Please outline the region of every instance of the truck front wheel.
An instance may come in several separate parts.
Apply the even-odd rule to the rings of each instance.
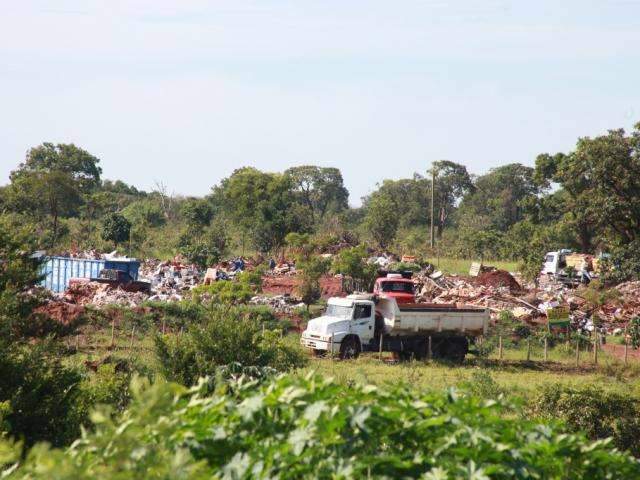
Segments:
[[[351,336],[347,336],[342,342],[340,348],[340,352],[339,356],[341,360],[353,359],[357,358],[360,353],[360,344],[356,337]]]

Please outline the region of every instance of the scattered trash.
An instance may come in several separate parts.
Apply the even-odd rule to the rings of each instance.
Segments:
[[[250,304],[259,305],[269,305],[276,313],[291,314],[298,308],[304,308],[305,304],[301,302],[299,298],[289,295],[279,295],[273,296],[261,295],[257,295],[250,300]]]

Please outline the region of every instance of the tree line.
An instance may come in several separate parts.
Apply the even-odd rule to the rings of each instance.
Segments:
[[[327,244],[349,238],[350,242],[366,244],[373,249],[456,257],[518,260],[534,271],[545,251],[568,247],[585,253],[608,252],[620,259],[633,259],[640,250],[637,238],[640,222],[640,123],[628,134],[623,129],[611,130],[602,136],[579,138],[573,151],[538,154],[533,166],[513,163],[494,168],[482,175],[472,175],[463,164],[445,160],[433,162],[430,168],[403,179],[385,180],[355,208],[349,206],[349,195],[339,169],[309,165],[297,166],[281,172],[264,172],[252,167],[242,167],[218,183],[205,197],[172,196],[161,183],[148,193],[123,182],[102,179],[101,160],[76,145],[44,143],[29,150],[25,158],[10,175],[10,184],[0,188],[0,211],[5,223],[37,232],[41,248],[56,251],[74,249],[119,247],[137,256],[167,256],[180,253],[204,265],[232,253],[279,254],[289,233],[309,234]],[[428,248],[432,197],[436,238],[435,251]],[[626,274],[640,273],[640,267],[626,261]]]

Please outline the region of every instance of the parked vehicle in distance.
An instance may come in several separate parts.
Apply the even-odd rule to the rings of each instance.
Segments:
[[[375,281],[373,291],[374,295],[383,295],[390,298],[395,298],[398,303],[415,303],[415,285],[411,278],[407,278],[398,273],[390,273],[383,277],[379,278]]]
[[[544,260],[543,267],[540,273],[542,278],[550,278],[558,281],[570,286],[575,286],[582,283],[587,284],[591,281],[593,274],[592,255],[574,253],[568,249],[562,249],[557,251],[547,252]]]
[[[313,350],[316,355],[322,355],[327,353],[338,354],[341,359],[355,358],[363,351],[379,351],[394,352],[402,361],[414,358],[420,360],[427,358],[429,351],[429,338],[431,338],[431,353],[433,358],[442,358],[462,362],[469,349],[468,337],[476,337],[485,334],[489,324],[489,310],[472,307],[460,307],[450,304],[434,304],[398,303],[395,298],[386,296],[375,297],[369,294],[360,295],[356,294],[341,298],[336,297],[329,299],[327,309],[323,316],[310,320],[306,329],[301,335],[301,344],[305,347]]]

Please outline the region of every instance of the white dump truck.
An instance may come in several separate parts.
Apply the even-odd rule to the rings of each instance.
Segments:
[[[394,298],[388,297],[356,294],[342,298],[334,297],[329,300],[326,312],[323,316],[310,320],[306,330],[302,333],[301,344],[320,356],[330,352],[344,359],[355,358],[363,351],[384,351],[397,353],[400,359],[425,359],[429,352],[429,343],[433,358],[443,358],[462,362],[469,349],[468,337],[476,337],[485,334],[488,327],[489,317],[489,310],[472,307],[460,307],[453,304],[398,304]]]

